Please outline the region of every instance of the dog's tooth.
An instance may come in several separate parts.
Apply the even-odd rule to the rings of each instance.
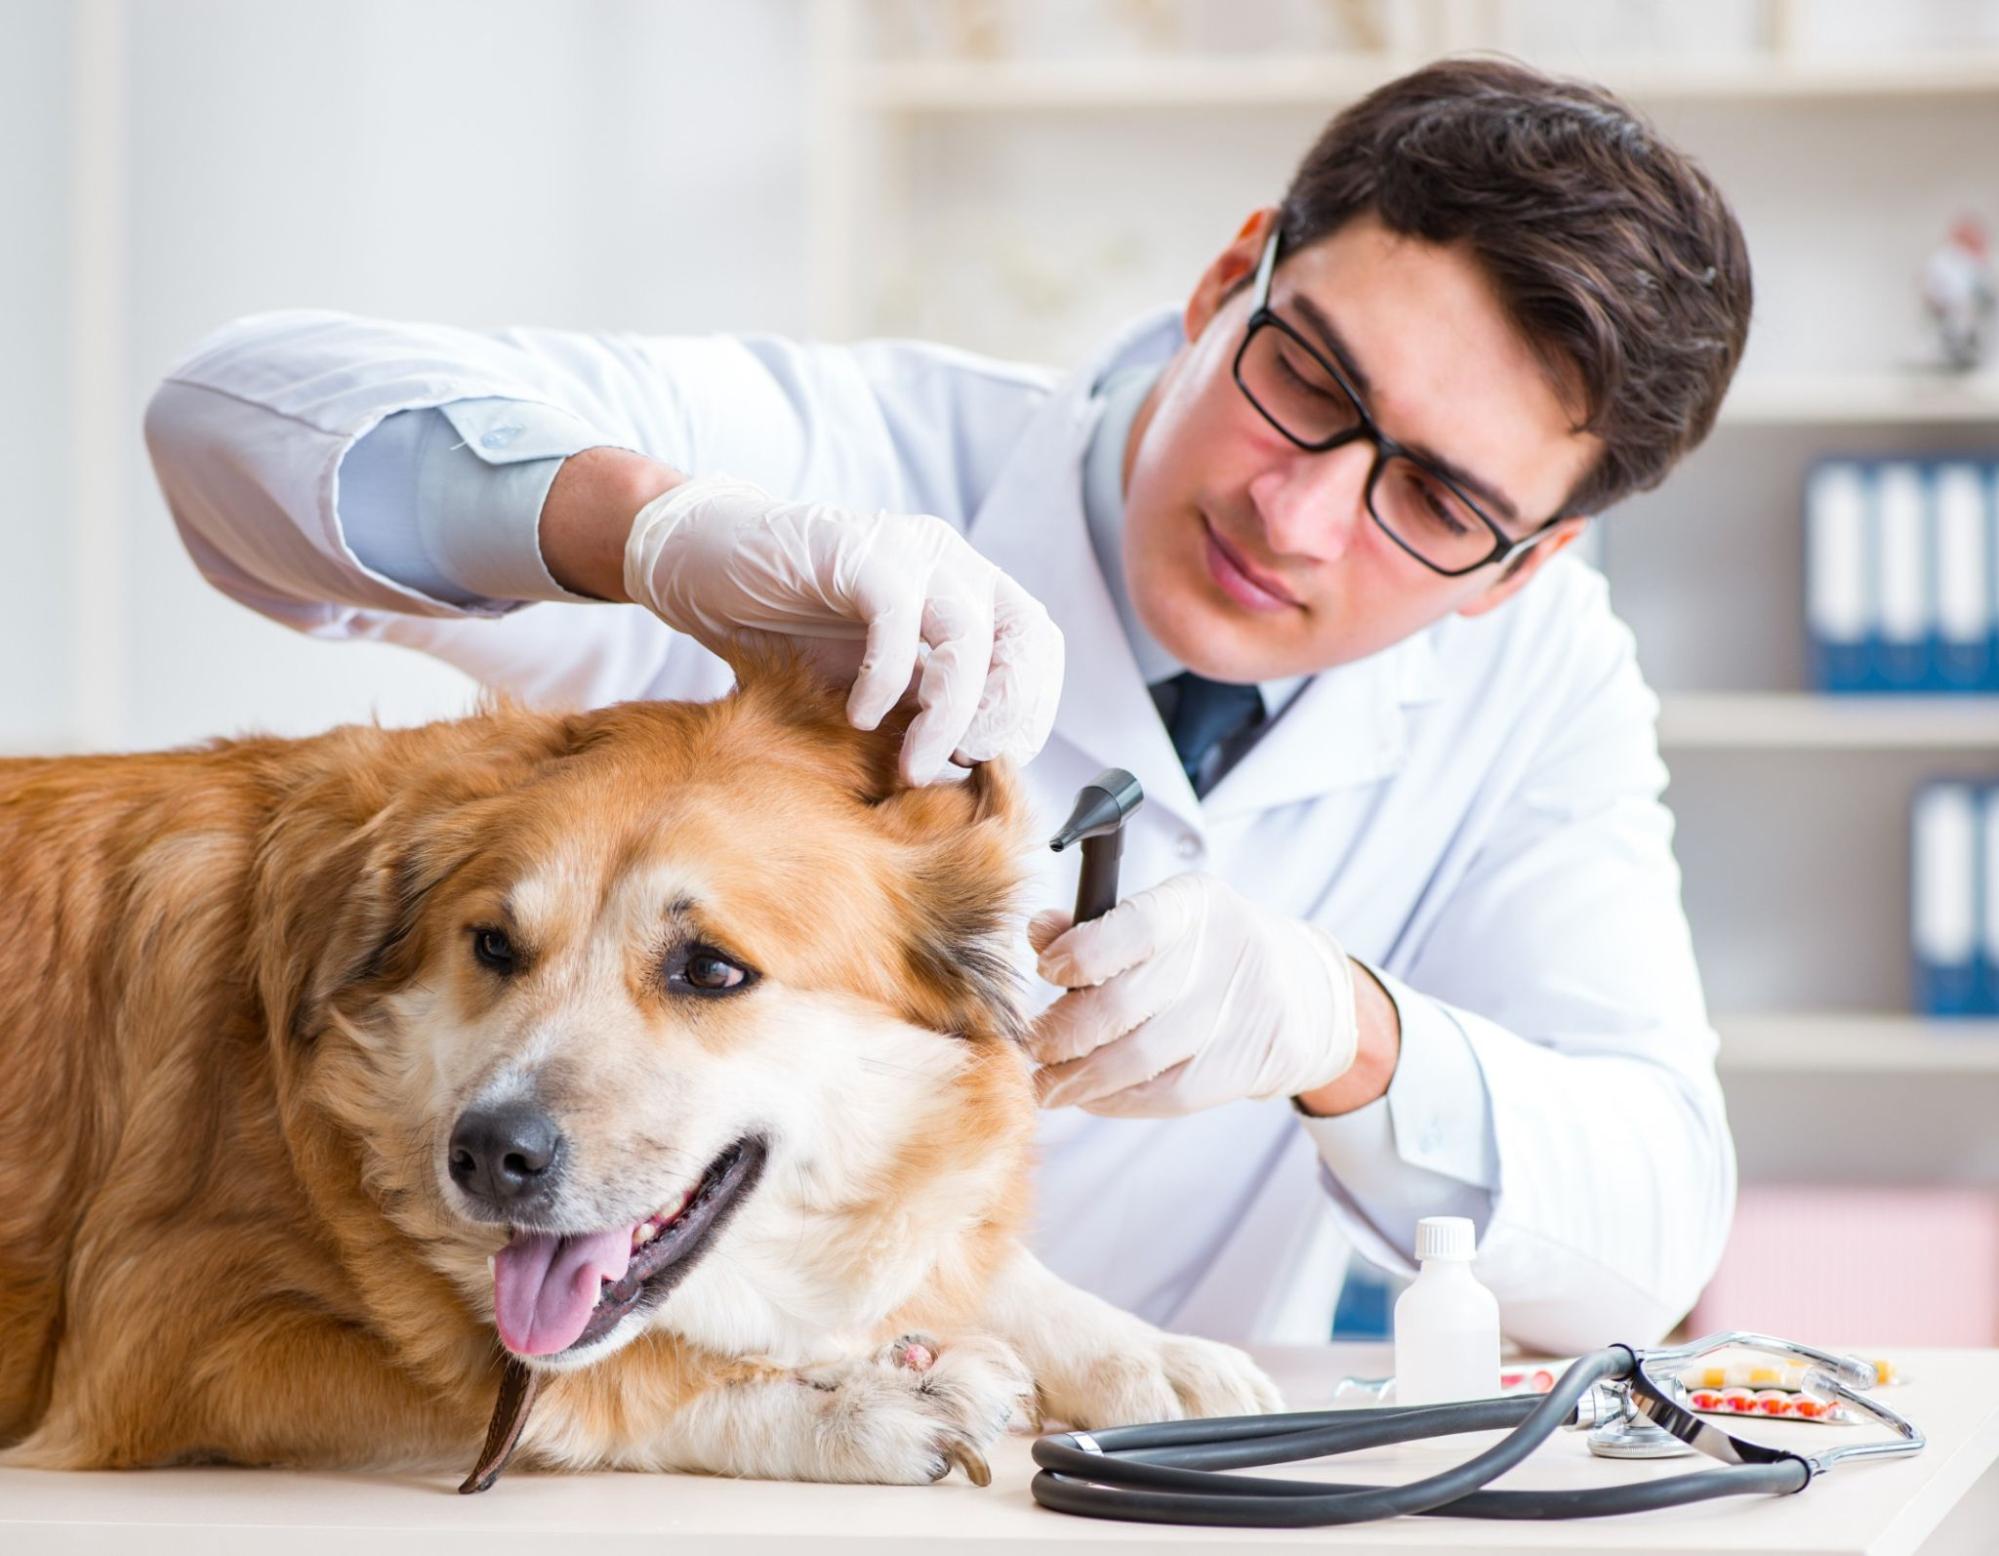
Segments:
[[[648,1221],[637,1228],[634,1235],[634,1246],[642,1245],[650,1241],[657,1233],[657,1228],[652,1222]]]

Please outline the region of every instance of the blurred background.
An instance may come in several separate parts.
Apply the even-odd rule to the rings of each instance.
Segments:
[[[1328,114],[1372,85],[1440,52],[1494,48],[1618,88],[1706,164],[1738,208],[1755,260],[1759,310],[1746,363],[1715,435],[1664,488],[1606,516],[1596,553],[1662,702],[1688,905],[1717,1025],[1746,1184],[1736,1240],[1698,1318],[1878,1344],[1999,1344],[1999,913],[1999,592],[1999,382],[1984,364],[1992,290],[1984,233],[1999,214],[1999,0],[675,0],[0,0],[0,444],[11,481],[0,534],[0,753],[150,747],[250,729],[300,734],[353,718],[411,721],[465,710],[473,690],[457,673],[387,646],[300,639],[225,600],[197,579],[153,486],[138,429],[151,387],[201,333],[240,313],[301,305],[471,325],[531,323],[597,331],[920,335],[1006,356],[1067,365],[1132,314],[1179,298],[1252,207],[1273,199]]]

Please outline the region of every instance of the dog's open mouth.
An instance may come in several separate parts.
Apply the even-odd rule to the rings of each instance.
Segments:
[[[677,1204],[666,1206],[643,1222],[598,1232],[565,1234],[518,1230],[493,1260],[495,1320],[503,1345],[520,1356],[546,1356],[595,1342],[635,1309],[656,1305],[691,1269],[759,1179],[767,1157],[766,1141],[755,1135],[739,1140],[722,1153]]]

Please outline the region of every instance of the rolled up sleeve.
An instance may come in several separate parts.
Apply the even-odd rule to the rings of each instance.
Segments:
[[[536,600],[582,601],[586,598],[559,585],[547,568],[539,543],[539,516],[564,459],[603,442],[583,420],[552,407],[499,398],[465,400],[391,415],[355,444],[341,464],[338,514],[345,540],[364,566],[435,599],[461,607],[512,608]]]
[[[642,447],[632,397],[622,400],[582,373],[564,370],[512,337],[437,326],[396,324],[316,311],[294,311],[246,317],[210,335],[167,375],[148,403],[144,430],[154,469],[183,542],[203,574],[231,598],[315,636],[373,635],[368,612],[441,617],[504,615],[513,602],[468,589],[459,601],[434,595],[368,563],[348,542],[340,499],[343,464],[356,445],[392,416],[458,402],[502,400],[539,406],[565,442]]]

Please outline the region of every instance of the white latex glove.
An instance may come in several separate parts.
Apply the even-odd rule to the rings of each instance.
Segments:
[[[1024,763],[1039,751],[1052,729],[1063,673],[1064,640],[1044,607],[941,519],[778,500],[751,483],[720,476],[690,479],[655,498],[636,514],[623,551],[626,594],[711,650],[743,634],[767,632],[795,640],[865,642],[846,708],[852,724],[871,730],[901,701],[918,669],[922,644],[930,645],[917,690],[919,712],[907,731],[899,761],[904,782],[927,783],[948,775],[947,760],[966,766],[1002,757]]]
[[[1358,1027],[1352,965],[1340,945],[1325,931],[1258,906],[1214,875],[1191,873],[1174,877],[1078,927],[1061,909],[1038,913],[1028,927],[1042,977],[1069,989],[1038,1018],[1029,1039],[1042,1106],[1077,1105],[1101,1115],[1160,1117],[1183,1114],[1239,1099],[1295,1095],[1327,1085],[1348,1071],[1357,1053]]]

